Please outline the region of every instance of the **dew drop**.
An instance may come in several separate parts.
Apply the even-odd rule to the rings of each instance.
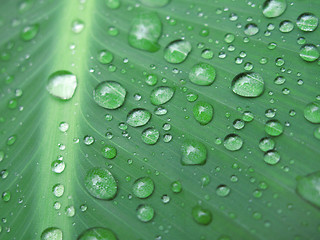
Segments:
[[[94,227],[96,228],[91,228],[84,231],[77,239],[78,240],[117,240],[117,238],[113,231],[110,230],[110,229],[99,227]]]
[[[177,40],[168,44],[164,50],[164,57],[167,62],[176,64],[185,61],[185,60],[192,49],[190,42],[183,40]]]
[[[113,58],[114,58],[112,53],[106,50],[101,50],[98,55],[98,61],[102,64],[108,64],[112,62]]]
[[[155,89],[151,92],[150,99],[152,104],[155,105],[161,105],[166,103],[169,101],[170,101],[174,94],[174,89],[170,87],[167,87],[163,86]]]
[[[304,109],[304,116],[309,122],[314,123],[320,123],[320,104],[317,102],[314,102],[307,104],[305,108]]]
[[[204,144],[198,141],[194,140],[187,140],[182,144],[181,148],[182,156],[181,161],[183,165],[202,165],[206,163],[207,157],[207,150]]]
[[[273,150],[275,146],[275,142],[272,138],[266,137],[264,138],[262,138],[259,143],[259,149],[260,147],[261,151],[266,152],[270,150]]]
[[[265,127],[265,132],[271,136],[278,136],[282,134],[283,132],[283,127],[281,123],[277,120],[270,120],[266,122]]]
[[[241,137],[235,134],[230,134],[226,136],[224,140],[224,145],[227,150],[231,151],[235,151],[240,150],[243,144],[243,141]]]
[[[308,175],[300,177],[297,178],[297,185],[296,190],[299,195],[305,200],[309,202],[318,207],[320,207],[320,190],[319,192],[320,186],[320,171],[318,171]]]
[[[61,122],[59,125],[59,130],[64,133],[68,131],[67,130],[69,129],[69,124],[65,122]]]
[[[103,156],[108,159],[112,159],[116,157],[117,153],[117,149],[113,146],[109,145],[105,145],[102,149],[101,151]]]
[[[171,188],[172,192],[176,193],[180,193],[182,190],[182,185],[180,181],[174,181],[173,183],[172,181]]]
[[[189,73],[189,78],[191,82],[197,85],[207,86],[212,84],[214,81],[216,76],[216,72],[215,68],[211,65],[206,63],[200,63],[193,66]]]
[[[201,225],[207,225],[211,223],[212,219],[212,214],[209,209],[205,209],[199,205],[192,208],[192,216],[195,221],[196,222]]]
[[[250,23],[246,25],[244,31],[245,34],[249,36],[253,36],[257,34],[259,31],[259,29],[257,25],[253,23]]]
[[[231,85],[232,89],[233,92],[240,96],[247,97],[257,97],[261,95],[263,93],[264,89],[264,81],[260,74],[252,72],[246,72],[236,75],[234,78]]]
[[[122,106],[125,100],[126,94],[126,90],[119,83],[112,81],[104,81],[97,85],[93,92],[93,97],[95,102],[100,106],[107,109],[114,109],[118,108]]]
[[[294,27],[294,25],[291,21],[287,20],[285,20],[281,22],[279,26],[279,30],[283,33],[288,33],[292,31]]]
[[[306,32],[311,32],[315,30],[317,28],[319,19],[314,15],[310,13],[302,13],[298,18],[296,23],[299,29]]]
[[[132,189],[134,195],[139,198],[144,199],[150,197],[153,192],[155,187],[152,179],[148,177],[144,177],[137,179],[134,183]]]
[[[280,160],[280,154],[276,151],[271,150],[271,151],[266,152],[264,156],[264,160],[267,164],[272,165],[273,165],[277,164]]]
[[[39,30],[39,24],[32,24],[34,25],[29,25],[23,28],[21,34],[21,38],[25,41],[29,41],[33,39],[34,39],[37,34]]]
[[[132,21],[131,29],[129,33],[129,40],[128,38],[129,43],[132,47],[150,52],[155,52],[159,50],[160,46],[158,43],[158,40],[161,34],[162,30],[162,25],[161,21],[159,17],[156,13],[150,12],[144,12],[146,13],[141,13],[134,19]]]
[[[300,50],[299,54],[302,59],[308,62],[313,62],[317,60],[319,58],[320,54],[316,46],[312,44],[306,44],[300,48]]]
[[[63,196],[64,192],[64,185],[60,184],[57,184],[53,186],[52,191],[55,196],[59,198],[59,197]]]
[[[105,168],[100,167],[96,167],[88,171],[85,178],[85,186],[89,193],[94,197],[100,199],[106,200],[110,200],[114,198],[116,196],[117,192],[117,184],[112,174]]]
[[[194,105],[193,110],[193,114],[195,118],[200,124],[205,125],[209,123],[212,120],[213,116],[213,109],[212,105],[206,102],[202,101],[199,101]]]
[[[286,0],[266,0],[263,5],[263,15],[268,18],[274,18],[279,16],[283,14],[287,7]]]
[[[71,99],[72,98],[77,87],[77,80],[75,75],[68,71],[61,70],[63,71],[57,71],[49,76],[48,81],[47,87],[46,88],[49,93],[53,96],[60,99],[67,100]]]
[[[51,227],[46,229],[42,232],[41,236],[41,240],[61,240],[63,239],[63,235],[62,231],[58,228],[54,227]]]
[[[140,221],[144,222],[148,222],[152,220],[154,216],[155,212],[153,208],[150,205],[142,204],[140,205],[139,205],[136,211],[137,217]]]
[[[216,189],[216,194],[220,197],[227,197],[230,193],[231,191],[229,187],[225,185],[219,185]]]
[[[158,141],[160,134],[160,133],[157,129],[153,128],[148,128],[146,129],[145,129],[142,133],[141,137],[144,143],[149,144],[147,145],[152,145],[156,144],[157,140]]]
[[[82,32],[85,26],[85,24],[82,20],[78,19],[77,19],[73,21],[72,24],[72,31],[77,34]]]
[[[127,122],[130,126],[134,127],[138,127],[146,125],[149,122],[151,118],[151,114],[148,110],[144,109],[134,109],[128,114],[127,118]]]
[[[140,2],[147,6],[152,7],[162,7],[166,5],[171,1],[169,0],[140,0]]]

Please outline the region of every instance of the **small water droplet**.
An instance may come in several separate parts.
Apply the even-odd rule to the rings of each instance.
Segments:
[[[213,116],[213,109],[212,105],[206,102],[202,101],[199,101],[194,105],[193,110],[193,114],[195,118],[200,124],[205,125],[209,123],[212,120]]]
[[[211,65],[206,63],[200,63],[193,66],[189,73],[189,78],[191,82],[197,85],[207,86],[212,84],[214,81],[216,76],[216,72],[215,68]]]
[[[207,157],[207,150],[204,144],[195,140],[187,140],[182,144],[181,148],[182,156],[181,161],[183,165],[202,165],[206,163]]]
[[[132,109],[134,110],[130,111],[127,117],[127,122],[130,126],[134,127],[138,127],[146,125],[150,120],[151,118],[151,114],[148,110],[144,109]]]
[[[233,92],[240,96],[247,97],[257,97],[261,95],[263,93],[264,89],[264,81],[260,74],[252,72],[246,72],[236,75],[234,78],[231,85],[232,89]]]
[[[149,177],[143,177],[138,179],[134,182],[132,189],[133,193],[136,197],[137,197],[142,199],[147,198],[153,193],[155,187],[154,184],[153,180]]]
[[[172,63],[179,63],[183,62],[191,51],[192,47],[190,43],[190,42],[183,40],[177,40],[172,42],[167,45],[164,51],[164,57],[167,62]]]
[[[140,205],[139,205],[136,211],[137,217],[140,221],[144,222],[148,222],[152,220],[154,216],[155,212],[153,208],[150,205],[142,204]]]
[[[112,81],[104,81],[97,85],[93,92],[93,97],[95,102],[100,106],[107,109],[114,109],[118,108],[122,106],[125,100],[126,94],[126,90],[119,83]]]

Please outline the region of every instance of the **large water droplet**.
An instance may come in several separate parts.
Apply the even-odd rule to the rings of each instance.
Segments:
[[[104,228],[100,227],[96,227],[94,228],[88,229],[83,232],[77,239],[78,240],[117,240],[117,238],[113,231],[112,231],[109,229]]]
[[[245,34],[249,36],[253,36],[257,34],[259,31],[259,30],[258,26],[254,23],[250,23],[246,25],[244,31]]]
[[[191,82],[195,84],[204,86],[211,85],[215,79],[216,75],[216,71],[214,67],[212,65],[205,63],[199,63],[192,67],[192,68],[189,73],[189,78]]]
[[[101,151],[103,156],[108,159],[112,159],[116,157],[117,153],[117,149],[113,146],[109,145],[105,145],[102,149],[102,151]]]
[[[263,93],[264,89],[264,81],[260,74],[252,72],[245,72],[239,74],[235,76],[232,82],[232,91],[238,95],[240,96],[247,97],[257,97],[261,95]]]
[[[145,13],[140,13],[132,22],[131,28],[128,39],[130,45],[135,48],[151,52],[159,51],[160,45],[158,44],[158,40],[161,34],[162,30],[162,25],[161,21],[159,17],[156,13],[150,12]]]
[[[264,152],[266,152],[270,150],[273,150],[275,146],[275,142],[272,138],[266,137],[264,138],[262,138],[259,143],[259,148]]]
[[[229,195],[231,191],[229,187],[225,185],[221,184],[223,185],[219,185],[216,189],[216,194],[221,197],[225,197]]]
[[[140,2],[147,6],[152,7],[162,7],[166,5],[171,1],[169,0],[140,0]]]
[[[148,177],[144,177],[137,179],[133,185],[132,191],[135,196],[142,199],[147,198],[153,193],[154,189],[154,183],[152,179]]]
[[[153,145],[158,141],[160,134],[160,132],[156,129],[152,128],[149,128],[145,129],[142,133],[141,137],[144,143],[151,145]]]
[[[58,228],[54,227],[51,227],[46,229],[42,232],[41,236],[41,240],[61,240],[63,239],[63,235],[62,231]]]
[[[277,120],[270,120],[266,122],[265,127],[265,132],[271,136],[278,136],[282,134],[283,132],[283,127],[281,123]]]
[[[310,13],[302,13],[298,18],[296,23],[299,29],[306,32],[311,32],[315,30],[317,28],[319,19],[314,15]]]
[[[85,26],[84,22],[82,20],[78,19],[77,19],[73,21],[72,24],[72,30],[74,33],[78,33],[77,34],[82,32]]]
[[[135,127],[139,127],[147,124],[151,118],[151,114],[148,110],[144,109],[135,109],[130,112],[129,113],[127,117],[127,122],[130,126]]]
[[[123,105],[126,95],[126,90],[119,83],[112,81],[104,81],[97,85],[93,92],[93,97],[95,102],[100,106],[107,109],[114,109],[118,108]]]
[[[307,105],[304,110],[304,117],[309,121],[312,123],[320,123],[320,104],[317,102],[312,102]]]
[[[182,145],[181,147],[182,157],[181,161],[183,165],[202,165],[206,163],[207,155],[207,150],[204,144],[195,140],[186,140]]]
[[[279,30],[284,33],[287,33],[292,31],[294,27],[294,25],[291,21],[287,20],[285,20],[281,22],[279,26]]]
[[[286,5],[286,0],[266,0],[263,5],[263,13],[265,17],[270,18],[274,18],[279,16],[283,14],[286,9],[287,3]]]
[[[193,108],[193,113],[195,118],[200,124],[205,125],[209,123],[212,120],[213,116],[213,109],[212,105],[208,103],[203,101],[200,101],[196,103]]]
[[[137,217],[140,221],[144,222],[148,222],[152,220],[154,216],[154,210],[150,205],[142,204],[143,205],[139,205],[136,212],[137,213]]]
[[[193,207],[192,212],[193,219],[199,224],[204,225],[208,225],[212,220],[212,215],[209,209],[204,209],[204,208],[198,205],[198,206]]]
[[[192,47],[190,43],[190,42],[183,40],[177,40],[168,44],[164,51],[164,57],[167,62],[172,63],[179,63],[183,62],[191,51]]]
[[[243,141],[241,137],[235,134],[230,134],[226,136],[224,140],[224,145],[227,150],[231,151],[235,151],[240,150],[243,144]]]
[[[316,46],[312,44],[305,44],[307,45],[302,46],[299,54],[302,59],[308,62],[313,62],[317,60],[319,58],[320,54]]]
[[[271,151],[266,152],[264,156],[264,160],[267,164],[272,165],[273,165],[277,164],[280,160],[280,154],[276,151],[271,150]]]
[[[174,89],[170,87],[167,87],[164,86],[156,88],[151,92],[150,99],[152,104],[157,105],[161,105],[166,103],[169,101],[170,101],[174,94]]]
[[[91,195],[99,199],[107,200],[111,200],[112,199],[116,196],[117,190],[117,184],[112,174],[106,169],[101,167],[97,167],[92,169],[87,172],[85,179],[85,184],[86,188]]]
[[[296,189],[298,194],[304,199],[318,207],[320,207],[320,171],[318,171],[302,177],[298,177],[297,181],[297,185]]]
[[[37,34],[39,30],[39,26],[38,24],[35,24],[31,25],[24,27],[21,33],[21,38],[25,41],[29,41],[33,39]]]
[[[49,76],[48,81],[47,87],[46,87],[49,93],[53,96],[64,100],[68,100],[72,98],[77,87],[77,80],[75,75],[68,71],[61,70],[63,71],[57,71],[51,75]]]

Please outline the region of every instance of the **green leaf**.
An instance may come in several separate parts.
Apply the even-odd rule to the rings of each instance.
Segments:
[[[320,75],[319,44],[320,33],[319,22],[320,2],[301,0],[268,0],[264,1],[204,0],[12,0],[1,2],[0,15],[0,194],[0,239],[65,239],[137,239],[234,239],[320,239],[319,183],[320,157],[319,138]]]

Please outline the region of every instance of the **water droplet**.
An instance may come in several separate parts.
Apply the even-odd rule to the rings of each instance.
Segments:
[[[296,23],[299,29],[306,32],[311,32],[315,30],[317,28],[319,19],[314,15],[310,13],[302,13],[298,18]]]
[[[192,49],[190,42],[183,40],[177,40],[172,42],[167,45],[164,51],[164,57],[167,62],[172,63],[180,63],[184,61],[186,61],[185,60]]]
[[[146,84],[150,85],[148,86],[153,86],[157,84],[158,80],[157,76],[154,74],[151,74],[147,75],[147,76],[145,80]]]
[[[316,46],[312,44],[306,44],[300,48],[300,50],[299,54],[302,59],[308,62],[313,62],[317,60],[319,58],[320,54]]]
[[[155,213],[153,208],[150,205],[142,204],[140,205],[139,205],[136,211],[137,217],[140,221],[144,222],[148,222],[152,220],[154,216]]]
[[[265,132],[270,135],[273,136],[278,136],[282,134],[283,132],[283,127],[281,123],[277,120],[270,120],[266,122],[265,127]]]
[[[215,79],[216,75],[216,71],[214,67],[212,65],[205,63],[200,63],[193,66],[189,73],[189,78],[191,82],[197,85],[208,86],[206,85],[211,85]]]
[[[266,152],[264,156],[264,161],[268,164],[273,165],[277,164],[280,160],[280,154],[276,151],[271,150],[271,151]]]
[[[320,126],[318,127],[314,130],[314,136],[315,138],[320,140]]]
[[[169,101],[170,101],[174,94],[174,89],[169,87],[165,87],[164,86],[156,88],[151,92],[150,99],[152,104],[157,105],[161,105],[166,103]]]
[[[147,6],[152,7],[162,7],[166,5],[171,1],[169,0],[140,0],[140,2]]]
[[[105,1],[107,6],[108,7],[111,9],[116,9],[120,7],[120,0],[107,0]]]
[[[304,117],[309,121],[312,123],[320,123],[320,104],[317,102],[313,102],[306,105],[306,106],[304,110]]]
[[[254,115],[249,111],[247,111],[243,113],[242,119],[246,122],[250,122],[254,119]]]
[[[279,30],[283,33],[288,33],[292,31],[294,27],[294,25],[291,21],[287,20],[285,20],[281,22],[279,26]]]
[[[144,13],[140,13],[132,22],[131,29],[129,34],[129,38],[128,40],[130,45],[135,48],[151,52],[156,52],[160,47],[158,40],[161,34],[162,30],[162,25],[161,21],[159,17],[156,13],[150,12],[146,12]]]
[[[241,137],[235,134],[230,134],[226,136],[224,140],[224,145],[227,150],[231,151],[235,151],[240,150],[243,144],[243,141]]]
[[[112,53],[106,50],[101,50],[99,53],[98,59],[101,64],[108,64],[112,62],[113,58],[114,58]]]
[[[208,49],[204,49],[201,54],[201,57],[208,60],[213,58],[214,54],[212,50]]]
[[[320,207],[320,190],[319,192],[320,186],[320,171],[318,171],[308,175],[300,177],[297,178],[297,185],[296,190],[299,195],[304,199],[309,202],[318,207]]]
[[[51,167],[53,172],[58,173],[58,174],[63,172],[65,168],[65,164],[64,161],[60,160],[56,160],[52,162]]]
[[[75,19],[72,23],[72,30],[74,33],[78,33],[77,34],[82,32],[85,26],[84,22],[82,20],[78,19],[76,21]]]
[[[112,81],[104,81],[97,85],[93,92],[93,97],[95,102],[100,106],[107,109],[114,109],[118,108],[122,106],[125,100],[126,94],[126,90],[119,83]]]
[[[73,205],[70,205],[66,207],[65,210],[65,214],[69,217],[73,217],[75,214],[75,209]]]
[[[195,118],[200,124],[205,125],[209,123],[212,120],[213,116],[213,109],[212,105],[206,102],[202,101],[198,101],[194,106],[193,109],[193,113]]]
[[[253,23],[250,23],[246,25],[244,31],[245,34],[249,36],[253,36],[257,34],[259,31],[259,29],[257,25]]]
[[[172,192],[176,193],[180,193],[182,190],[182,185],[180,181],[174,181],[173,183],[172,181],[171,188]]]
[[[181,161],[183,165],[202,165],[206,163],[207,155],[207,150],[204,144],[195,140],[186,140],[182,145],[181,147],[182,157]]]
[[[2,197],[3,201],[7,202],[10,201],[11,197],[11,193],[8,191],[6,191],[2,193]]]
[[[117,240],[117,236],[114,233],[114,232],[109,229],[100,227],[94,227],[96,228],[91,228],[84,231],[77,239],[78,240]]]
[[[52,191],[55,196],[59,198],[60,197],[64,194],[64,185],[60,184],[57,184],[53,186]]]
[[[153,145],[158,141],[160,134],[160,132],[156,129],[152,128],[149,128],[145,129],[142,133],[141,137],[144,143],[151,145]]]
[[[34,25],[30,25],[23,28],[21,34],[21,38],[25,41],[29,41],[33,39],[34,39],[37,34],[39,30],[39,24],[32,24]]]
[[[46,88],[49,93],[53,96],[64,100],[68,100],[72,98],[77,87],[77,80],[75,75],[68,71],[67,71],[61,70],[63,71],[57,71],[49,76],[48,81],[48,83]]]
[[[234,119],[233,126],[234,128],[238,130],[243,129],[245,125],[244,121],[240,119],[236,119],[235,121]]]
[[[221,197],[225,197],[229,195],[231,191],[229,187],[225,185],[219,185],[216,189],[216,194]]]
[[[80,210],[83,212],[87,211],[88,207],[86,204],[83,204],[80,206]]]
[[[112,174],[106,169],[101,167],[97,167],[92,169],[87,172],[85,179],[85,186],[89,193],[96,198],[106,200],[110,200],[114,198],[116,196],[117,192],[117,184]]]
[[[152,179],[148,177],[144,177],[137,179],[134,183],[132,188],[133,194],[137,197],[142,199],[147,198],[153,193],[155,187]]]
[[[54,227],[51,227],[46,229],[42,232],[41,236],[41,240],[61,240],[63,239],[63,235],[62,231],[58,228]]]
[[[102,148],[102,152],[101,150],[103,156],[108,159],[112,159],[116,157],[117,153],[117,151],[115,147],[110,145],[106,145]]]
[[[274,83],[278,85],[281,85],[285,83],[286,81],[285,77],[281,76],[279,76],[275,78]]]
[[[17,138],[16,135],[14,135],[10,136],[7,140],[7,145],[9,146],[13,145],[16,141]]]
[[[266,137],[264,138],[262,138],[259,143],[259,148],[264,152],[266,152],[270,150],[273,150],[275,146],[275,142],[272,138]]]
[[[93,144],[95,141],[94,137],[87,135],[84,137],[84,144],[88,146]]]
[[[225,35],[224,40],[226,43],[232,43],[233,42],[235,38],[234,34],[230,33],[229,33]]]
[[[268,18],[274,18],[279,16],[283,14],[287,7],[286,0],[266,0],[263,5],[263,15]]]
[[[146,125],[149,122],[151,118],[151,114],[148,110],[144,109],[134,109],[128,114],[127,118],[127,122],[130,126],[134,127],[138,127]]]
[[[59,125],[59,130],[62,132],[67,132],[67,131],[69,128],[69,124],[65,122],[61,122]]]
[[[212,215],[209,209],[204,209],[204,208],[198,205],[192,208],[192,216],[195,221],[199,224],[203,225],[207,225],[211,223],[212,219]]]
[[[232,91],[238,95],[240,96],[247,97],[257,97],[261,95],[263,93],[264,89],[264,81],[260,74],[252,72],[245,72],[239,74],[235,76],[232,82]]]

